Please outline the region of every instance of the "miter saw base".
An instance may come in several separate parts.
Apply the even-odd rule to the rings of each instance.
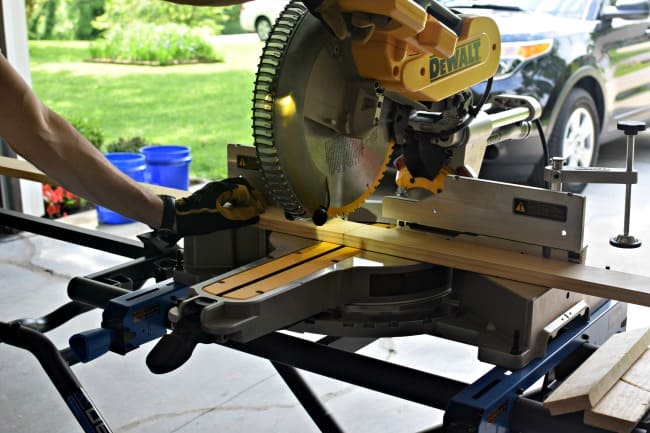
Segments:
[[[384,337],[429,334],[477,346],[479,360],[512,369],[522,368],[535,358],[544,357],[549,343],[568,322],[586,316],[605,301],[599,298],[446,268],[284,235],[273,234],[268,247],[275,259],[263,256],[243,266],[192,285],[191,292],[197,294],[173,310],[172,319],[177,322],[184,314],[194,314],[200,304],[202,328],[221,341],[246,342],[279,329],[346,337]],[[223,252],[214,250],[214,245],[224,245],[223,234],[217,233],[200,240],[190,239],[191,256],[186,257],[186,272],[177,272],[177,282],[192,282],[188,270],[198,268],[192,261],[211,262],[210,256],[223,257]],[[205,268],[201,268],[200,278],[205,277]]]

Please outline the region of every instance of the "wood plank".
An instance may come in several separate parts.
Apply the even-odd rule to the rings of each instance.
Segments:
[[[391,230],[335,219],[319,228],[307,221],[287,221],[280,209],[270,208],[262,214],[258,226],[267,230],[359,248],[406,258],[547,287],[552,287],[641,305],[650,306],[650,278],[642,276],[538,257],[476,244],[467,241],[433,234],[403,230]],[[27,162],[16,163],[12,158],[1,158],[0,163],[0,173],[31,179],[41,173]],[[145,185],[155,192],[180,197],[187,195],[185,191],[151,185]]]
[[[0,175],[25,179],[45,183],[56,183],[50,178],[27,161],[9,157],[0,156]]]
[[[650,392],[650,349],[647,349],[637,361],[625,374],[621,380],[634,385],[649,392]]]
[[[644,352],[650,343],[650,328],[644,328],[617,334],[611,337],[593,354],[572,373],[544,402],[544,407],[548,408],[552,415],[557,415],[589,409],[594,407],[631,366]]]
[[[379,227],[338,220],[331,221],[321,227],[314,226],[311,222],[301,221],[287,221],[280,209],[268,209],[261,217],[258,227],[266,229],[308,238],[336,242],[336,235],[340,234],[343,238],[340,243],[347,246],[450,267],[537,285],[556,288],[643,305],[650,306],[650,278],[643,276],[539,257],[473,243],[467,240],[416,231],[402,230],[389,230]]]
[[[621,380],[620,379],[613,387],[598,403],[594,408],[585,411],[584,418],[584,423],[588,425],[620,433],[628,433],[632,431],[648,410],[648,406],[650,402],[650,392]]]
[[[56,184],[59,183],[52,179],[37,168],[32,164],[27,161],[9,157],[0,156],[0,175],[8,176],[50,184]],[[140,184],[156,194],[164,194],[179,198],[187,196],[188,192],[183,190],[144,183]]]
[[[211,283],[201,288],[204,292],[217,296],[270,275],[284,270],[297,264],[326,253],[340,247],[340,245],[324,242],[319,243],[285,255],[277,258],[273,260],[231,276]]]

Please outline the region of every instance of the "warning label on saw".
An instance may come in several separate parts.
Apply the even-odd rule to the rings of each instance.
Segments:
[[[257,157],[246,156],[244,155],[237,155],[237,167],[241,169],[255,170],[256,171],[260,169]]]
[[[515,214],[546,219],[557,221],[566,222],[568,213],[567,206],[525,199],[514,198],[513,205],[513,211]]]

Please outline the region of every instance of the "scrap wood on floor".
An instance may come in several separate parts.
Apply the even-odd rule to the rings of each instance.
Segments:
[[[648,410],[650,402],[650,341],[650,327],[613,335],[595,352],[544,401],[544,405],[552,415],[559,415],[573,412],[584,411],[584,423],[592,426],[622,433],[630,433]]]

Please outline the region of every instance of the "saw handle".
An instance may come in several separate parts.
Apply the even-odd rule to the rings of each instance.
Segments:
[[[157,374],[164,374],[172,371],[183,365],[191,356],[196,346],[200,343],[210,343],[214,339],[201,330],[198,315],[192,315],[181,318],[171,333],[162,337],[147,356],[146,361],[147,366],[152,373]]]

